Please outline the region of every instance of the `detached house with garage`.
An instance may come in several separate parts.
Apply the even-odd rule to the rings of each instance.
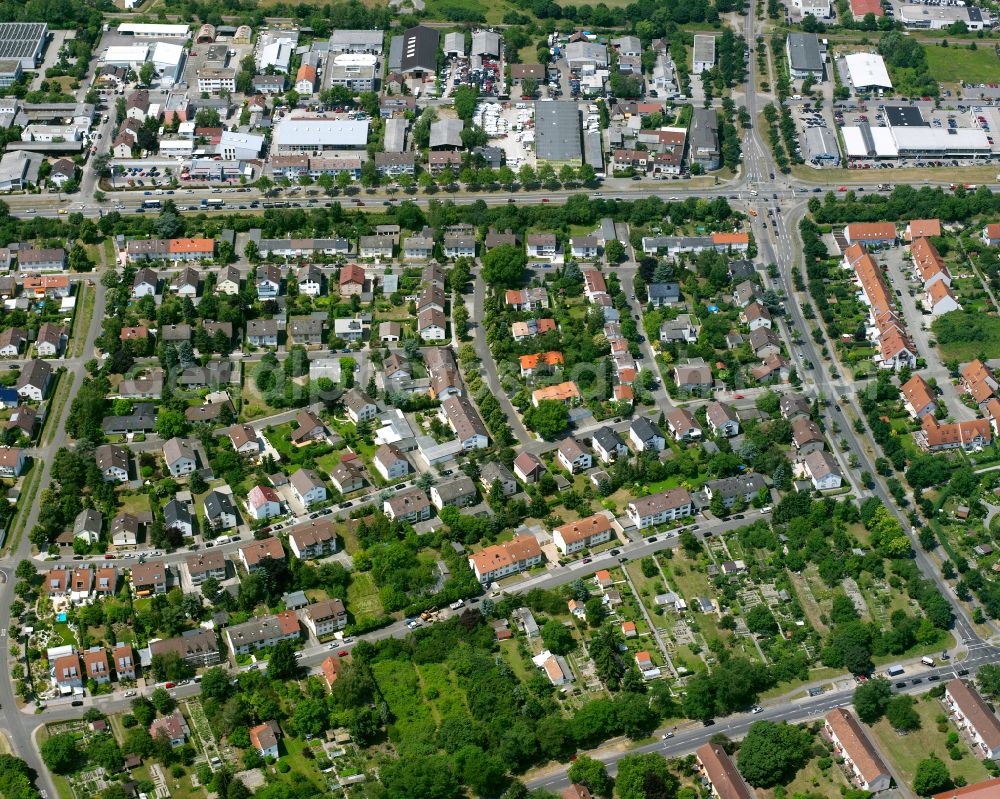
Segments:
[[[693,441],[702,437],[702,431],[700,426],[692,414],[687,410],[683,408],[678,408],[667,414],[666,420],[667,425],[671,434],[676,441]]]
[[[327,490],[318,473],[310,469],[301,468],[291,475],[290,482],[294,494],[306,508],[327,499]]]
[[[739,418],[732,406],[719,402],[711,402],[706,407],[706,420],[714,435],[728,438],[739,434],[740,430]]]
[[[281,511],[281,499],[275,490],[269,486],[257,485],[248,492],[246,504],[250,517],[256,521],[260,521],[269,518],[280,515]]]
[[[111,444],[106,444],[98,447],[94,450],[95,460],[104,480],[123,483],[129,480],[129,452],[127,448]]]
[[[649,450],[660,452],[666,447],[666,441],[661,431],[646,417],[639,416],[632,420],[629,430],[629,437],[637,452],[643,452]]]
[[[378,414],[378,407],[367,395],[357,389],[351,389],[343,396],[343,404],[351,421],[355,423],[373,421]]]
[[[584,449],[580,443],[571,437],[563,440],[559,445],[557,451],[557,459],[562,466],[573,475],[590,469],[593,462],[591,454]]]
[[[198,458],[194,448],[190,441],[176,437],[167,441],[163,446],[163,457],[169,472],[175,478],[191,474],[197,467]]]
[[[620,457],[627,455],[628,451],[627,445],[623,438],[611,427],[602,427],[595,432],[592,439],[592,446],[600,461],[606,464],[613,463]]]

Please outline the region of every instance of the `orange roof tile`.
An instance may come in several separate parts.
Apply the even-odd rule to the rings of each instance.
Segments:
[[[711,238],[714,245],[743,245],[749,243],[749,235],[744,232],[734,232],[730,233],[712,233]]]
[[[546,400],[566,401],[571,400],[581,400],[581,395],[575,383],[571,381],[567,381],[562,383],[538,389],[533,392],[533,398],[538,402]]]
[[[915,240],[921,237],[937,236],[941,236],[941,224],[939,219],[925,219],[923,220],[911,220],[908,225],[907,233],[908,239]]]

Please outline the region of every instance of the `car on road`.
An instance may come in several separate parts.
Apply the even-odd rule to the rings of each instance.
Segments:
[[[619,555],[620,553],[620,549],[613,549],[610,551],[610,555],[615,556]]]
[[[350,654],[348,650],[341,650],[337,653],[339,657],[346,657]]]
[[[82,706],[85,703],[81,700],[75,700],[71,702],[71,706],[76,707]]]
[[[895,682],[895,686],[898,690],[899,689],[905,688],[907,684],[905,681]]]
[[[668,733],[664,733],[661,737],[661,740],[666,740],[670,739],[674,737],[674,733],[672,732],[666,732]]]
[[[917,685],[922,683],[923,682],[922,678],[916,678],[910,681],[912,685]]]
[[[133,697],[136,695],[136,691],[132,690],[129,690],[124,693],[125,698]]]
[[[175,684],[172,682],[166,682],[164,687],[167,689],[175,688]]]
[[[745,398],[746,397],[742,394],[734,394],[734,399],[740,400]]]
[[[751,712],[754,714],[759,714],[763,712],[763,708],[759,705],[756,705],[752,708]]]

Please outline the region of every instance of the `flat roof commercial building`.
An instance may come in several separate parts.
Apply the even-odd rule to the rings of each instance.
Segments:
[[[124,23],[118,26],[117,30],[120,35],[128,35],[149,37],[153,39],[165,37],[187,38],[191,26],[176,24],[158,24]]]
[[[694,36],[693,59],[693,73],[699,75],[704,71],[712,69],[715,63],[716,57],[716,43],[715,36],[704,34],[697,34]]]
[[[316,152],[330,150],[356,150],[363,149],[367,146],[369,123],[366,119],[361,121],[319,118],[286,118],[274,127],[274,149],[280,152]]]
[[[0,24],[0,59],[19,61],[22,69],[33,70],[41,64],[43,54],[48,37],[48,27],[46,22],[8,22]]]
[[[358,30],[344,29],[334,31],[331,35],[329,41],[329,52],[334,53],[363,53],[380,54],[383,49],[384,32],[380,30]]]
[[[916,157],[985,158],[993,154],[987,133],[979,128],[938,128],[925,124],[917,109],[905,108],[891,109],[891,114],[887,114],[887,125],[883,127],[871,127],[867,121],[862,121],[856,126],[849,126],[841,129],[848,158],[857,159],[893,159],[901,157]]]
[[[898,5],[898,19],[906,28],[940,30],[958,22],[964,22],[969,30],[982,30],[989,21],[984,19],[982,10],[972,6],[950,5],[928,5],[908,2]]]
[[[577,103],[569,101],[554,101],[536,103],[535,121],[536,137],[536,159],[541,163],[580,165],[582,161],[581,122],[580,112]]]
[[[883,58],[875,53],[853,53],[843,56],[851,85],[858,91],[863,91],[873,88],[891,89],[892,85]]]
[[[788,58],[791,77],[795,79],[803,79],[809,76],[822,80],[824,71],[823,58],[817,34],[807,33],[789,33],[786,40],[786,54]]]

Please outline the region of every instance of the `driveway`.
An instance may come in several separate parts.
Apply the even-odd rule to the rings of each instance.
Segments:
[[[925,379],[934,377],[940,389],[949,412],[956,420],[972,420],[978,415],[961,401],[958,388],[952,384],[950,374],[943,364],[938,349],[930,345],[932,334],[930,325],[934,317],[930,314],[924,314],[917,306],[917,300],[923,296],[919,281],[909,278],[907,274],[912,268],[912,262],[903,255],[903,248],[899,247],[875,254],[875,260],[886,265],[891,290],[895,292],[907,329],[919,356],[925,360],[926,366],[921,372]]]

